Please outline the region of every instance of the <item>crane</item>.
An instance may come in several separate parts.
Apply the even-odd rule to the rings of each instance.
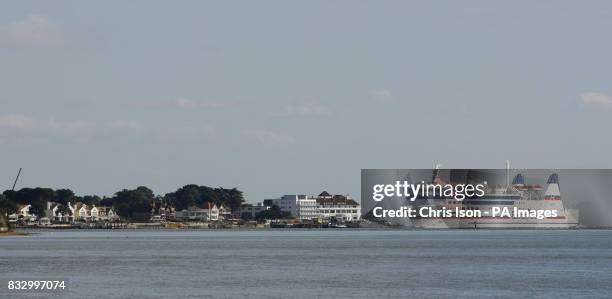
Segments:
[[[19,168],[19,170],[14,182],[14,183],[11,190],[14,191],[16,185],[19,178],[20,174],[22,170],[22,168]]]

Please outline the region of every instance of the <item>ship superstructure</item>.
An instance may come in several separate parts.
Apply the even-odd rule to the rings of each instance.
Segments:
[[[458,209],[479,211],[480,217],[450,217],[438,218],[424,217],[413,219],[413,225],[418,228],[575,228],[578,224],[578,211],[573,209],[566,209],[563,204],[559,186],[559,176],[555,172],[548,177],[545,190],[541,185],[531,185],[527,184],[524,176],[520,173],[515,176],[510,184],[509,177],[509,164],[506,173],[506,184],[496,185],[491,185],[483,181],[487,188],[484,196],[468,198],[461,201],[451,198],[428,198],[417,206],[424,207],[430,207],[434,209],[447,209],[455,211]],[[555,212],[547,217],[534,215],[547,210]],[[437,169],[434,173],[434,183],[443,183],[437,175]],[[495,214],[499,209],[512,212],[504,215]],[[517,210],[523,212],[517,214]]]

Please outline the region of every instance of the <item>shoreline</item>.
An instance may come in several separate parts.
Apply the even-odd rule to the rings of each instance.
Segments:
[[[187,226],[179,228],[174,227],[144,226],[138,227],[104,228],[78,228],[80,227],[68,228],[38,227],[20,227],[19,231],[15,231],[0,233],[0,236],[23,235],[30,235],[37,231],[138,231],[142,230],[155,231],[155,230],[162,231],[262,231],[266,230],[275,231],[306,231],[310,230],[333,231],[385,230],[406,231],[501,231],[508,230],[531,231],[565,231],[588,230],[612,230],[612,227],[588,227],[566,228],[475,228],[425,228],[403,227],[387,227],[383,226],[377,227],[348,227],[344,228],[330,227],[260,227],[250,227],[214,228],[191,226]]]
[[[17,231],[9,231],[7,232],[0,232],[0,237],[7,236],[28,236],[33,234],[29,232]]]

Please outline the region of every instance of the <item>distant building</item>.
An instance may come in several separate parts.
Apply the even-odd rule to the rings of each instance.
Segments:
[[[360,205],[348,195],[332,195],[324,191],[317,196],[299,195],[285,195],[276,199],[266,199],[263,203],[272,203],[280,208],[281,212],[289,212],[294,217],[301,220],[305,220],[319,218],[328,219],[333,217],[339,220],[348,221],[356,221],[360,219],[361,215]],[[266,206],[261,204],[258,206]]]
[[[119,219],[119,217],[114,210],[110,207],[90,205],[89,206],[81,202],[77,202],[73,204],[69,202],[66,204],[67,208],[61,208],[62,204],[51,202],[47,203],[46,217],[53,223],[62,223],[78,221],[88,222],[109,221],[115,221]]]
[[[273,199],[273,203],[280,208],[281,212],[289,212],[294,217],[301,220],[312,219],[318,217],[317,210],[317,205],[316,198],[311,196],[303,195],[285,195],[277,199]]]
[[[261,203],[257,203],[256,205],[248,204],[243,204],[238,210],[237,214],[233,216],[240,218],[245,218],[246,214],[250,216],[250,218],[255,218],[257,214],[270,208],[270,206],[266,206]]]
[[[38,224],[42,226],[50,225],[51,223],[50,219],[46,217],[43,217],[38,220]]]
[[[81,202],[76,202],[73,207],[68,202],[69,207],[73,212],[75,222],[76,221],[89,221],[91,218],[87,205]]]
[[[91,221],[115,221],[119,219],[119,217],[112,207],[106,207],[102,206],[98,207],[94,205],[87,205],[81,202],[79,202],[72,204],[69,202],[65,205],[55,202],[47,201],[44,213],[38,217],[30,212],[31,205],[19,205],[16,213],[9,215],[9,222],[15,222],[19,220],[26,223],[33,224],[37,222],[40,224],[63,223],[70,223],[76,221],[90,222]]]
[[[175,212],[175,219],[181,221],[219,221],[219,208],[214,204],[207,208],[201,208],[193,206],[188,209],[183,209],[185,210]]]
[[[98,216],[94,219],[96,220],[109,221],[114,221],[119,219],[119,217],[113,209],[112,207],[100,206],[101,207],[96,207]]]
[[[219,219],[230,219],[232,214],[231,209],[230,209],[223,204],[222,204],[218,207],[219,213]]]
[[[55,202],[47,202],[47,208],[45,212],[46,216],[51,223],[69,223],[74,221],[73,213],[69,208],[65,209],[62,209],[62,204]]]
[[[36,221],[37,217],[36,215],[30,213],[31,204],[21,204],[17,206],[17,208],[16,213],[14,213],[8,216],[9,220],[9,222],[15,222],[20,221],[28,223],[31,223]]]
[[[317,198],[317,210],[320,218],[329,218],[334,217],[339,220],[350,221],[354,221],[359,220],[361,216],[361,212],[359,204],[348,195],[331,195],[324,190]]]
[[[17,206],[17,217],[26,217],[35,216],[32,214],[30,214],[30,210],[31,206],[30,204],[25,205],[21,204]]]

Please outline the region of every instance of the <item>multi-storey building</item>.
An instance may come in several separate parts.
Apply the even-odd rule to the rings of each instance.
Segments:
[[[273,199],[273,203],[279,207],[282,212],[289,212],[294,217],[301,220],[317,218],[318,217],[317,210],[317,202],[315,197],[304,195],[285,195],[277,199]]]
[[[324,191],[317,198],[317,210],[320,218],[329,218],[334,217],[339,220],[350,221],[355,221],[360,219],[361,213],[359,204],[350,197],[350,195],[332,195]]]
[[[292,217],[302,220],[319,218],[328,219],[333,217],[339,220],[348,221],[356,221],[360,219],[361,213],[359,204],[348,195],[332,195],[325,191],[317,196],[299,195],[285,195],[276,199],[268,199],[263,202],[271,203],[279,207],[282,212],[287,212],[291,213]]]

